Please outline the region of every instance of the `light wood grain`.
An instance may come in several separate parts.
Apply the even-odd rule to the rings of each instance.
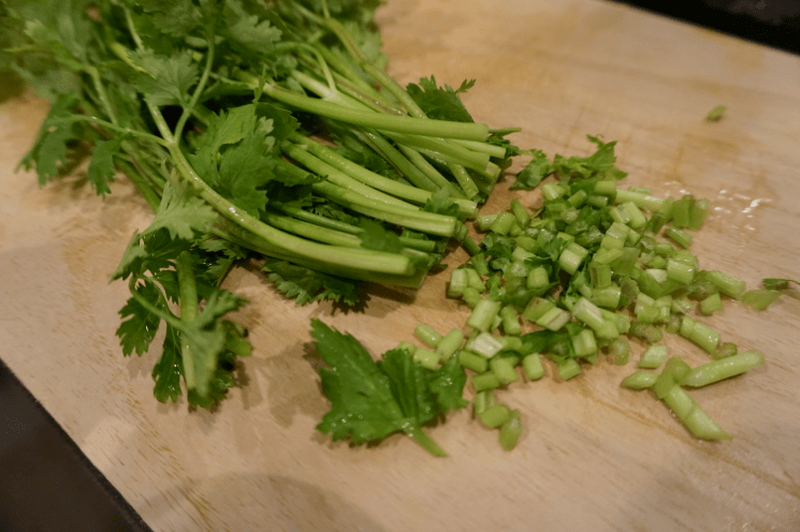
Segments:
[[[246,380],[216,412],[188,412],[185,404],[161,405],[152,398],[149,372],[157,353],[125,360],[113,335],[127,290],[123,283],[107,283],[132,232],[147,225],[148,209],[123,179],[104,202],[93,197],[78,175],[39,189],[32,175],[12,172],[47,109],[42,102],[26,95],[0,105],[0,332],[3,359],[155,531],[325,531],[494,530],[788,531],[800,529],[800,423],[798,358],[800,299],[789,294],[763,314],[733,303],[707,321],[729,341],[765,352],[767,365],[692,395],[733,437],[733,441],[713,444],[693,440],[661,404],[646,394],[620,389],[617,383],[634,368],[601,363],[566,384],[549,377],[537,383],[514,385],[499,397],[522,410],[526,428],[517,450],[503,453],[493,432],[481,428],[465,409],[429,432],[451,455],[437,460],[400,435],[372,449],[332,443],[313,429],[326,410],[309,344],[309,318],[316,317],[359,337],[375,355],[412,337],[415,324],[425,321],[442,331],[462,326],[469,311],[444,297],[446,275],[432,276],[418,293],[375,288],[365,311],[344,313],[325,305],[299,307],[280,298],[257,272],[241,269],[232,274],[227,287],[252,300],[239,316],[250,330],[256,352],[244,363]],[[692,246],[705,269],[722,269],[756,286],[763,277],[800,277],[800,58],[616,5],[592,1],[389,0],[378,16],[392,73],[403,83],[434,74],[439,82],[457,86],[465,77],[478,80],[464,100],[476,119],[496,127],[523,126],[513,139],[519,145],[567,155],[590,153],[587,133],[619,141],[617,153],[630,185],[649,186],[659,195],[690,193],[712,200],[712,214]],[[668,344],[693,364],[704,361],[703,353],[676,338]],[[502,209],[512,197],[502,185],[483,212]],[[729,108],[721,121],[709,124],[704,115],[720,102]],[[534,192],[514,195],[527,204],[537,197]],[[447,259],[452,264],[464,258],[460,252]]]

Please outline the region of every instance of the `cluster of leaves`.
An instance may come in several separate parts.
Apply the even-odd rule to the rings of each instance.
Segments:
[[[323,391],[331,403],[331,408],[316,428],[324,433],[331,433],[333,440],[347,439],[354,445],[378,441],[396,432],[404,432],[434,456],[444,456],[445,452],[424,433],[423,426],[442,417],[449,411],[464,407],[467,403],[463,398],[463,389],[466,378],[464,370],[455,358],[433,371],[424,368],[412,358],[407,350],[399,348],[384,353],[379,361],[375,362],[362,344],[351,335],[340,333],[319,320],[312,320],[312,334],[317,353],[329,367],[320,371]]]
[[[321,194],[316,188],[328,176],[287,160],[285,151],[299,135],[324,134],[339,147],[338,152],[373,173],[407,184],[400,170],[364,140],[364,134],[339,121],[322,118],[302,106],[310,89],[301,82],[313,78],[337,93],[333,80],[367,91],[394,115],[403,105],[392,97],[373,94],[374,76],[388,84],[381,70],[386,64],[373,16],[381,1],[317,0],[182,0],[174,3],[151,0],[1,0],[0,5],[0,69],[9,70],[53,103],[34,143],[19,165],[35,170],[42,185],[76,168],[76,162],[90,154],[86,180],[101,197],[111,193],[113,179],[121,172],[131,180],[155,213],[151,226],[134,235],[113,278],[127,280],[131,291],[118,332],[125,355],[147,353],[160,327],[166,328],[161,357],[152,370],[158,400],[177,400],[185,386],[190,404],[210,408],[233,383],[236,358],[250,353],[243,328],[224,318],[245,302],[219,286],[236,261],[258,258],[277,289],[300,304],[328,299],[348,305],[359,304],[361,280],[419,285],[427,269],[438,262],[447,237],[403,228],[352,209],[344,192]],[[473,85],[467,82],[457,90],[436,86],[433,76],[406,100],[411,105],[422,105],[435,118],[457,121],[470,120],[457,95]],[[319,219],[325,231],[337,230],[336,239],[352,238],[359,250],[351,256],[336,247],[337,259],[328,259],[329,244],[314,241],[299,222],[279,230],[266,223],[268,216],[289,218],[299,211]],[[431,192],[430,200],[413,208],[452,225],[461,214],[450,196]],[[419,240],[435,240],[430,252],[406,249]],[[284,94],[302,95],[300,107],[273,98]]]

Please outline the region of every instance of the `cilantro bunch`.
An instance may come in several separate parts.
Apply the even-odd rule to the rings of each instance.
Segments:
[[[132,182],[155,213],[150,226],[134,234],[113,278],[128,281],[131,297],[121,312],[123,320],[118,332],[125,355],[146,353],[162,324],[167,329],[161,356],[153,371],[156,398],[175,401],[186,388],[190,404],[210,408],[233,383],[236,359],[251,352],[242,327],[225,318],[246,302],[220,287],[228,270],[241,260],[257,260],[278,289],[301,304],[327,298],[350,306],[358,302],[360,281],[417,287],[440,260],[450,239],[463,240],[466,220],[476,216],[478,203],[487,198],[513,149],[500,132],[474,122],[458,97],[473,84],[467,81],[457,89],[438,86],[433,76],[403,88],[387,74],[373,15],[380,1],[128,0],[3,0],[0,4],[0,27],[4,28],[2,67],[10,70],[54,103],[21,167],[35,170],[42,185],[73,169],[82,157],[88,157],[87,180],[101,197],[111,193],[110,184],[121,172]]]

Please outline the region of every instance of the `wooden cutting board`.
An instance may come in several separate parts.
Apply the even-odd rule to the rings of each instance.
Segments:
[[[665,531],[800,530],[800,375],[798,371],[800,299],[794,291],[763,313],[733,303],[706,321],[729,341],[765,352],[766,365],[738,378],[694,392],[693,396],[734,438],[722,443],[696,442],[650,393],[621,389],[618,382],[635,368],[601,362],[567,383],[557,381],[550,365],[543,381],[514,385],[497,396],[523,412],[525,429],[517,450],[502,452],[495,432],[483,429],[465,409],[429,432],[451,456],[434,459],[402,435],[367,449],[335,444],[313,429],[327,409],[309,342],[309,319],[314,316],[357,336],[376,355],[413,336],[414,325],[425,321],[443,332],[464,325],[468,310],[443,296],[447,274],[432,276],[418,293],[375,288],[365,310],[345,313],[323,304],[300,307],[281,299],[257,271],[235,270],[227,286],[252,301],[239,315],[249,328],[256,352],[244,364],[244,381],[214,413],[188,411],[185,403],[162,405],[153,400],[149,372],[157,354],[123,359],[114,334],[127,287],[108,281],[132,232],[147,226],[148,209],[123,179],[104,202],[92,196],[79,174],[40,189],[31,174],[13,172],[47,109],[41,101],[23,95],[0,105],[0,342],[3,359],[153,529],[157,531],[523,531]],[[551,2],[543,0],[390,0],[378,15],[392,74],[403,83],[434,74],[439,82],[457,86],[464,78],[478,80],[464,100],[476,119],[496,127],[523,127],[512,139],[519,145],[565,155],[588,155],[587,133],[618,141],[617,158],[631,185],[651,187],[658,196],[690,193],[712,200],[712,214],[692,245],[704,268],[725,270],[756,288],[763,277],[800,278],[800,58],[614,4],[587,0]],[[497,212],[514,196],[527,205],[537,193],[509,194],[502,185],[483,212]],[[695,365],[707,359],[698,349],[678,338],[669,347]],[[728,107],[720,122],[706,122],[705,114],[718,103]]]

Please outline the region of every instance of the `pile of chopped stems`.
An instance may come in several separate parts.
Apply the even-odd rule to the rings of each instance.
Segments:
[[[176,400],[186,388],[190,404],[209,407],[232,385],[236,358],[251,351],[242,327],[223,318],[246,302],[219,287],[230,267],[239,260],[258,259],[277,288],[300,303],[326,299],[353,306],[360,300],[360,280],[418,288],[431,268],[438,264],[450,241],[460,241],[466,234],[465,220],[476,217],[478,205],[491,192],[506,162],[508,142],[483,124],[474,123],[457,96],[460,90],[436,86],[433,78],[403,88],[387,74],[372,16],[379,2],[343,3],[239,0],[168,3],[149,1],[42,0],[4,9],[0,17],[14,44],[12,69],[54,104],[22,166],[37,171],[41,185],[71,170],[74,158],[91,153],[86,176],[98,194],[105,197],[117,172],[126,175],[156,213],[151,225],[133,236],[114,278],[128,280],[131,292],[118,333],[125,355],[146,353],[162,321],[167,326],[163,352],[153,371],[156,398]],[[440,113],[443,100],[452,111]]]
[[[454,357],[469,371],[475,416],[487,427],[498,429],[502,448],[513,449],[522,431],[520,412],[497,400],[495,392],[523,378],[533,382],[545,376],[544,359],[552,361],[559,380],[566,381],[603,359],[620,366],[629,363],[632,338],[647,345],[638,363],[639,369],[621,382],[625,388],[652,390],[695,437],[712,441],[730,437],[702,410],[686,391],[741,374],[763,363],[763,354],[753,350],[739,352],[735,344],[722,341],[719,333],[703,323],[703,318],[720,310],[725,299],[746,301],[771,290],[746,291],[745,282],[718,271],[702,271],[698,258],[689,251],[693,232],[702,227],[710,202],[687,194],[678,199],[654,197],[647,189],[618,186],[625,174],[615,167],[614,144],[590,137],[599,149],[588,158],[556,156],[553,162],[545,160],[538,151],[511,188],[526,189],[539,185],[542,195],[541,205],[531,211],[515,198],[506,211],[478,216],[475,225],[484,235],[479,244],[467,237],[464,246],[471,255],[469,261],[451,272],[447,296],[463,300],[471,309],[465,334],[460,328],[443,333],[424,323],[416,328],[416,335],[426,347],[402,344],[421,365],[432,370]],[[662,340],[665,333],[682,336],[709,354],[710,362],[693,368],[679,356],[670,356]]]

